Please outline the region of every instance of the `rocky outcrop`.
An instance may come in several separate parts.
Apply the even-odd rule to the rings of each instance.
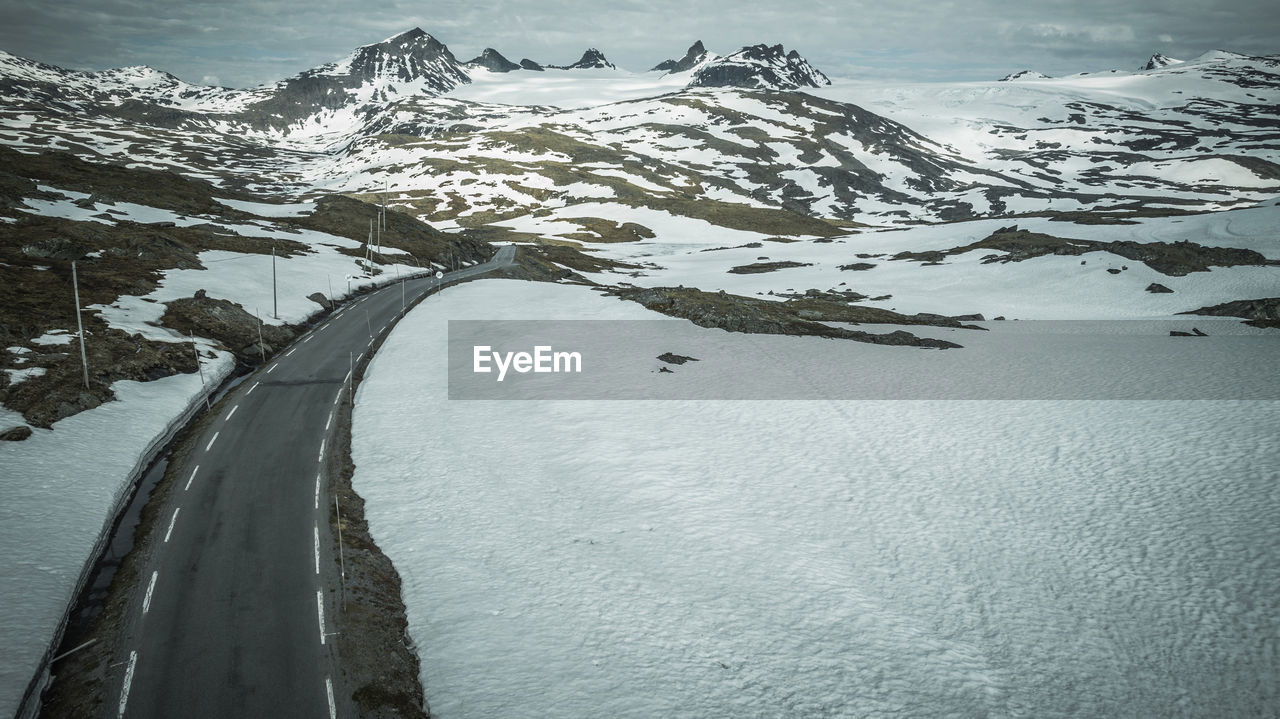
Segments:
[[[467,66],[484,68],[492,72],[503,73],[521,69],[520,65],[510,61],[494,48],[486,48],[481,54],[466,63]]]
[[[1028,69],[1009,74],[999,80],[1002,82],[1009,82],[1023,80],[1028,80],[1049,79],[1049,76],[1039,72]]]
[[[922,338],[900,330],[882,335],[830,326],[822,322],[910,324],[935,324],[939,326],[960,327],[958,322],[940,317],[935,321],[920,317],[911,317],[878,308],[852,306],[823,300],[796,300],[780,302],[729,294],[723,291],[713,293],[691,288],[658,287],[654,288],[623,288],[612,291],[618,296],[669,316],[686,319],[701,327],[713,327],[735,332],[769,334],[820,336],[878,344],[912,346],[943,349],[961,347],[954,343],[928,338]]]
[[[701,40],[694,43],[680,60],[668,59],[653,67],[650,71],[660,71],[668,73],[675,73],[686,72],[693,69],[707,59],[708,54]]]
[[[762,44],[743,48],[737,52],[709,63],[698,69],[690,83],[689,87],[734,87],[776,90],[792,90],[804,87],[819,87],[831,84],[829,79],[810,64],[794,50],[786,52],[782,45],[768,46]]]
[[[578,69],[616,69],[614,65],[608,61],[600,51],[594,48],[588,48],[579,60],[571,64],[562,66],[548,65],[547,69],[575,70]]]
[[[534,71],[544,71],[545,69],[543,66],[536,62],[527,58],[525,58],[520,61],[519,65],[522,69]]]
[[[1157,69],[1184,62],[1181,60],[1170,58],[1160,53],[1155,53],[1149,59],[1142,69],[1146,71]]]
[[[1160,273],[1172,276],[1183,276],[1189,273],[1206,271],[1215,266],[1260,266],[1280,264],[1269,260],[1258,252],[1246,249],[1205,246],[1189,241],[1141,243],[1127,240],[1107,242],[1083,239],[1064,238],[1022,230],[1015,225],[998,229],[986,238],[965,246],[950,249],[920,252],[904,252],[893,256],[893,260],[908,260],[936,263],[951,255],[961,254],[977,249],[993,249],[1004,253],[982,257],[982,263],[1000,263],[1017,262],[1045,255],[1082,255],[1089,252],[1102,251],[1143,263]]]

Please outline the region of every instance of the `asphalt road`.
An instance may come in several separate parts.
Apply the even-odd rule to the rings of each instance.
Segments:
[[[103,716],[164,718],[309,717],[353,716],[347,692],[334,691],[338,660],[330,634],[339,599],[328,519],[331,503],[325,457],[337,438],[336,407],[347,398],[347,376],[354,356],[357,365],[401,314],[403,289],[396,283],[347,304],[237,386],[219,405],[186,460],[174,467],[180,480],[158,511],[163,540],[156,540],[137,589],[137,605],[122,629],[116,661],[123,670],[117,700],[108,700]],[[445,284],[512,264],[515,247],[503,247],[490,262],[446,275]],[[437,284],[433,277],[405,281],[403,294],[408,303]]]

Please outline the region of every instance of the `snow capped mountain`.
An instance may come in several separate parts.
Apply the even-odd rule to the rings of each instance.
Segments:
[[[1183,63],[1185,61],[1176,59],[1170,58],[1160,53],[1155,53],[1149,59],[1142,69],[1145,70],[1152,70]]]
[[[677,73],[686,72],[694,69],[698,66],[714,58],[710,56],[703,45],[702,41],[698,40],[689,48],[684,56],[679,60],[668,59],[653,67],[650,72],[662,71],[668,73]]]
[[[279,83],[273,88],[269,97],[246,108],[245,113],[254,125],[276,127],[303,120],[321,111],[334,111],[386,101],[395,97],[439,95],[470,81],[462,66],[446,46],[418,27],[382,42],[358,48],[344,59],[307,71]]]
[[[1028,69],[1007,75],[999,80],[1002,82],[1007,82],[1023,80],[1032,80],[1051,79],[1048,75]]]
[[[548,69],[575,70],[578,69],[617,69],[614,65],[606,59],[604,55],[600,51],[595,48],[589,48],[583,54],[579,60],[571,64],[562,66],[552,65],[544,66]]]
[[[486,48],[480,55],[464,64],[469,67],[482,67],[492,72],[508,72],[521,69],[520,65],[512,62],[496,50],[492,48]]]
[[[786,53],[782,45],[769,46],[761,44],[742,48],[736,52],[708,63],[696,71],[689,85],[693,87],[737,87],[772,90],[792,90],[804,87],[819,87],[832,84],[826,76],[811,65],[794,50]]]

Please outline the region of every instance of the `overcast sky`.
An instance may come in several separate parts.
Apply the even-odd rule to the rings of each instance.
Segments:
[[[273,81],[339,58],[357,46],[376,42],[416,26],[437,37],[465,62],[490,45],[517,62],[522,57],[558,64],[575,60],[587,46],[597,47],[618,66],[642,72],[665,58],[680,56],[698,38],[712,51],[726,54],[750,43],[783,43],[833,77],[884,76],[905,79],[994,79],[1023,68],[1055,75],[1114,68],[1135,69],[1154,51],[1185,59],[1216,48],[1252,54],[1280,54],[1280,2],[1273,0],[984,0],[948,1],[776,0],[772,2],[707,0],[415,0],[278,2],[269,0],[0,0],[0,50],[68,68],[91,69],[147,64],[189,81],[243,87]]]

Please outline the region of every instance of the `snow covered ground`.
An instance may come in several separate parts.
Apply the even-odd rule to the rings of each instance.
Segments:
[[[428,702],[439,717],[860,716],[1241,716],[1266,714],[1280,699],[1280,497],[1279,404],[1266,401],[746,401],[445,401],[445,319],[653,319],[643,308],[572,287],[485,280],[456,288],[411,313],[384,344],[358,392],[353,433],[356,489],[365,497],[373,536],[399,569]],[[853,345],[853,351],[956,356],[960,353]],[[1035,367],[1048,351],[1029,346],[1007,366]],[[829,340],[782,337],[798,357]],[[705,383],[717,382],[714,368],[685,365],[673,377],[697,370]]]
[[[197,374],[178,375],[150,382],[123,381],[112,384],[117,400],[57,422],[51,430],[34,428],[32,436],[23,442],[0,442],[0,465],[4,473],[5,500],[0,507],[0,575],[5,579],[0,585],[0,640],[7,654],[0,664],[0,714],[12,716],[69,603],[82,569],[124,491],[142,456],[201,395],[203,389],[216,387],[233,368],[231,353],[218,352],[215,359],[204,358],[205,385]],[[0,424],[7,426],[23,423],[19,414],[0,407]]]

